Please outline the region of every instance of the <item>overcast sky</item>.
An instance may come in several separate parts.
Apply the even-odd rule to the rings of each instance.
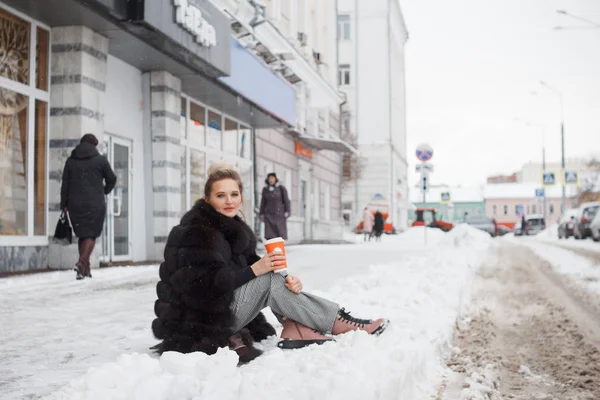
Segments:
[[[487,176],[494,174],[510,174],[529,161],[541,162],[541,130],[515,121],[516,117],[545,126],[546,153],[548,162],[560,161],[560,118],[558,97],[538,84],[541,79],[562,91],[564,96],[566,157],[600,154],[600,29],[553,31],[554,26],[589,26],[585,23],[556,13],[559,9],[600,23],[600,0],[400,0],[410,36],[406,50],[409,178],[413,184],[417,179],[415,149],[420,142],[428,142],[434,149],[433,163],[436,169],[430,180],[435,184],[470,185],[484,183]],[[530,95],[531,91],[539,91],[539,96]]]

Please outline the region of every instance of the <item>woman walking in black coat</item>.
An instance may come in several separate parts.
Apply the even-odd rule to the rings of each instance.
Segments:
[[[263,188],[260,208],[260,216],[265,224],[265,239],[269,240],[273,238],[280,237],[287,240],[287,219],[290,215],[290,202],[287,190],[284,186],[280,184],[275,173],[269,173],[265,182],[267,185]]]
[[[153,334],[163,342],[154,347],[158,352],[175,351],[186,353],[198,351],[213,354],[221,347],[228,347],[238,354],[242,363],[256,358],[261,352],[252,346],[254,340],[262,340],[276,332],[267,322],[260,311],[268,305],[283,325],[281,348],[293,348],[333,340],[324,333],[340,334],[355,330],[363,330],[371,334],[380,334],[387,325],[386,319],[366,320],[355,318],[334,302],[303,292],[300,278],[275,272],[285,267],[285,256],[273,252],[261,258],[256,254],[256,238],[250,227],[237,216],[243,200],[243,187],[239,174],[230,166],[212,165],[205,187],[205,198],[198,201],[183,217],[179,225],[172,229],[167,240],[165,258],[159,269],[160,281],[157,285],[158,300],[154,303],[156,318],[152,324]]]
[[[75,266],[77,280],[87,277],[92,277],[89,259],[94,248],[96,239],[102,234],[106,212],[106,205],[105,196],[111,192],[115,185],[117,179],[106,157],[100,154],[97,149],[98,139],[92,134],[85,134],[81,139],[79,145],[72,151],[71,155],[67,160],[63,171],[61,191],[61,209],[68,213],[72,223],[74,232],[78,239],[79,258]]]

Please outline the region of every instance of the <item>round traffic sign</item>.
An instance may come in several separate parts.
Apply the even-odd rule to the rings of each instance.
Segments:
[[[416,153],[416,155],[419,160],[423,162],[429,161],[432,157],[433,155],[433,148],[429,145],[424,143],[417,146]]]

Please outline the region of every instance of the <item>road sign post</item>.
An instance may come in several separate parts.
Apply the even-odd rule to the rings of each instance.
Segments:
[[[423,143],[417,146],[416,153],[417,158],[423,163],[416,166],[416,170],[421,173],[420,178],[419,186],[423,196],[423,202],[424,208],[426,205],[426,194],[429,188],[429,173],[433,171],[433,165],[428,163],[433,156],[433,149],[429,144]],[[423,214],[424,230],[424,237],[425,245],[427,245],[427,225],[425,220],[425,216]]]

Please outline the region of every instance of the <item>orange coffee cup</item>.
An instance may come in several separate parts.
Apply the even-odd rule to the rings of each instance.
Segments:
[[[270,239],[265,242],[265,246],[267,253],[277,252],[282,254],[280,255],[286,256],[285,248],[284,239],[280,237]],[[279,269],[276,272],[281,274],[285,276],[287,275],[287,263],[286,261],[285,268]]]

